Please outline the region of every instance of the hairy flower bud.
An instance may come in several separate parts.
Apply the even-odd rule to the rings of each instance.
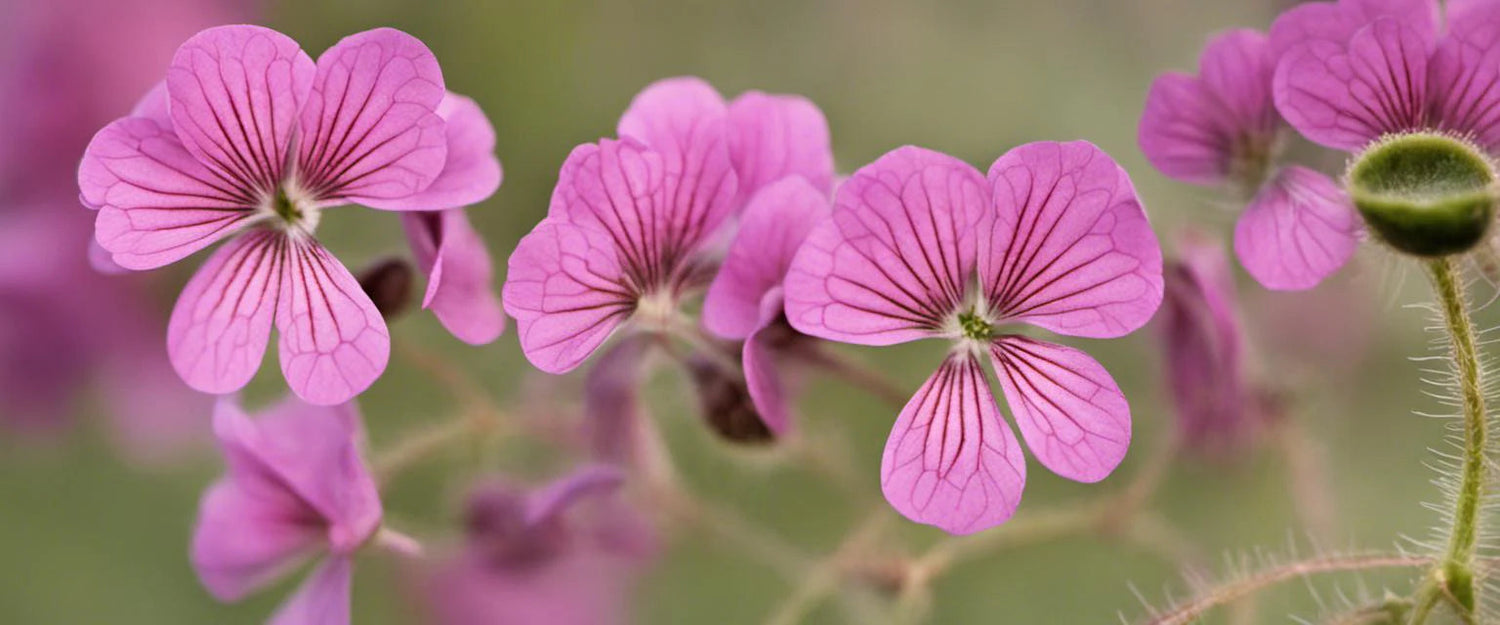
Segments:
[[[1349,170],[1347,181],[1351,198],[1370,227],[1382,240],[1401,252],[1424,257],[1439,257],[1468,251],[1483,240],[1494,217],[1496,199],[1494,167],[1479,149],[1466,141],[1440,134],[1412,133],[1389,137],[1377,142],[1357,157]]]
[[[410,305],[413,287],[414,271],[410,263],[402,258],[392,257],[374,262],[361,271],[358,281],[363,291],[368,295],[383,318],[389,320],[398,317],[406,312]]]

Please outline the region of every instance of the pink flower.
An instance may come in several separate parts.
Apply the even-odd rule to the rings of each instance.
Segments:
[[[1004,324],[1025,323],[1066,335],[1097,338],[1119,337],[1140,327],[1152,316],[1162,298],[1161,252],[1126,172],[1091,143],[1043,143],[1020,146],[995,161],[987,177],[955,158],[914,147],[898,148],[859,170],[838,189],[832,216],[816,225],[791,264],[785,283],[786,316],[798,331],[824,339],[864,345],[887,345],[925,338],[947,339],[953,346],[942,364],[901,412],[887,442],[882,465],[882,488],[890,503],[908,518],[956,533],[976,532],[1009,519],[1019,502],[1027,471],[1019,446],[1001,417],[980,361],[989,354],[1023,437],[1042,465],[1067,478],[1091,483],[1105,478],[1124,457],[1131,436],[1127,400],[1101,365],[1080,351],[1005,331]]]
[[[1286,126],[1274,107],[1271,86],[1277,58],[1272,42],[1255,30],[1239,29],[1216,36],[1203,51],[1198,76],[1176,73],[1163,74],[1152,84],[1139,128],[1139,146],[1155,167],[1170,177],[1194,184],[1239,186],[1250,199],[1235,228],[1234,245],[1242,265],[1265,287],[1277,290],[1310,289],[1346,263],[1359,244],[1359,218],[1343,191],[1325,175],[1299,166],[1275,167]]]
[[[616,470],[599,467],[584,467],[544,488],[528,493],[505,483],[490,484],[472,493],[467,510],[468,537],[463,552],[432,573],[426,581],[425,590],[433,622],[443,625],[606,625],[626,622],[626,600],[633,576],[656,552],[655,540],[645,522],[613,495],[623,478]]]
[[[235,601],[279,579],[308,559],[322,556],[322,561],[291,599],[284,604],[270,621],[276,625],[332,625],[349,622],[352,556],[377,530],[383,513],[374,481],[359,452],[360,418],[353,403],[332,407],[313,406],[291,397],[252,420],[230,398],[223,398],[214,413],[214,427],[226,458],[227,474],[204,495],[192,545],[192,563],[203,585],[221,601]]]
[[[1233,277],[1223,249],[1200,236],[1185,236],[1179,244],[1178,259],[1168,262],[1165,269],[1165,296],[1158,326],[1165,359],[1167,383],[1175,406],[1181,443],[1188,449],[1210,456],[1234,450],[1251,436],[1256,425],[1255,402],[1247,376],[1243,326],[1236,304]]]
[[[577,146],[562,167],[547,216],[519,245],[511,257],[504,297],[507,312],[517,319],[523,351],[536,367],[555,374],[570,371],[585,360],[628,319],[648,326],[671,322],[683,297],[702,289],[712,265],[711,251],[728,224],[761,187],[795,174],[825,191],[833,179],[826,124],[815,106],[803,99],[750,92],[727,104],[711,86],[693,77],[657,81],[638,95],[619,123],[621,139]]]
[[[228,237],[187,285],[174,310],[168,329],[168,350],[176,370],[195,390],[226,394],[244,386],[260,365],[273,323],[280,330],[279,351],[283,373],[295,394],[318,405],[344,402],[366,389],[385,369],[390,341],[383,319],[352,276],[313,236],[323,209],[351,202],[399,212],[453,209],[488,197],[499,184],[500,171],[492,156],[479,153],[493,145],[487,122],[471,103],[446,92],[436,59],[422,43],[402,32],[381,28],[345,38],[314,63],[292,40],[275,31],[255,26],[224,26],[203,31],[180,46],[164,82],[128,116],[102,129],[91,142],[78,172],[83,202],[98,211],[95,239],[119,266],[140,271],[167,265]],[[474,260],[473,243],[462,223],[441,230],[423,226],[416,237],[432,243],[434,277],[441,257]],[[482,338],[492,330],[464,323],[459,334]],[[453,278],[455,261],[445,261],[448,279],[433,278],[434,291]]]

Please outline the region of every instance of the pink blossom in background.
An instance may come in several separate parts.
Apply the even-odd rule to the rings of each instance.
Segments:
[[[499,184],[499,166],[472,166],[474,159],[457,157],[477,146],[490,146],[489,125],[446,91],[436,59],[423,43],[398,30],[378,29],[349,36],[324,53],[316,63],[288,37],[257,26],[225,26],[200,32],[177,49],[164,82],[134,112],[102,129],[91,142],[77,174],[84,204],[97,210],[96,240],[119,266],[138,271],[167,265],[227,238],[190,280],[177,302],[168,327],[168,352],[178,373],[196,390],[225,394],[243,387],[259,368],[273,323],[280,332],[278,347],[282,370],[294,394],[314,404],[338,404],[364,391],[384,370],[390,351],[386,324],[350,273],[313,236],[323,209],[349,203],[396,211],[434,211],[460,207],[487,198]],[[455,244],[429,241],[437,251],[431,268],[447,257],[472,259],[472,240],[454,229]],[[493,330],[463,319],[459,331],[479,335]],[[472,293],[469,275],[455,278],[456,291]],[[219,123],[229,117],[249,121],[233,125]]]
[[[221,601],[236,601],[282,578],[304,562],[318,560],[305,582],[269,621],[275,625],[336,625],[349,623],[352,556],[377,530],[383,514],[376,486],[360,453],[362,427],[357,409],[353,404],[328,407],[311,405],[291,397],[251,419],[232,398],[222,398],[214,413],[214,427],[226,461],[226,475],[203,495],[191,550],[192,564],[204,586]]]
[[[1234,248],[1243,266],[1265,287],[1277,290],[1310,289],[1346,263],[1358,246],[1359,218],[1342,189],[1325,175],[1299,166],[1277,167],[1276,160],[1286,127],[1272,100],[1272,80],[1277,58],[1271,41],[1262,33],[1246,28],[1219,34],[1203,50],[1198,74],[1167,73],[1153,81],[1139,127],[1139,145],[1152,164],[1165,175],[1193,184],[1238,186],[1250,199],[1235,228]]]
[[[650,561],[657,549],[655,538],[645,520],[616,495],[623,476],[614,470],[590,465],[530,493],[507,483],[488,484],[472,492],[466,509],[467,535],[462,551],[427,574],[422,585],[431,622],[444,625],[611,625],[629,622],[627,596],[636,574]]]
[[[994,162],[987,178],[971,166],[946,155],[914,147],[898,148],[859,170],[837,191],[832,215],[815,226],[791,264],[785,282],[786,315],[794,329],[814,337],[863,345],[887,345],[925,338],[947,339],[953,345],[943,363],[901,412],[889,437],[882,464],[882,487],[887,500],[908,518],[956,533],[974,532],[1004,522],[1016,510],[1027,470],[1019,445],[1001,417],[980,360],[988,352],[1023,437],[1042,465],[1069,479],[1094,483],[1110,474],[1127,452],[1131,432],[1128,402],[1103,367],[1081,351],[1009,332],[1006,324],[1024,323],[1065,335],[1095,338],[1120,337],[1144,325],[1162,299],[1161,251],[1126,172],[1092,144],[1041,142],[1017,147]]]
[[[656,82],[638,94],[618,124],[619,139],[578,146],[563,165],[547,216],[519,245],[511,257],[504,298],[508,313],[517,319],[523,351],[537,368],[559,374],[579,366],[629,318],[657,324],[674,315],[683,296],[701,290],[715,260],[716,247],[745,207],[763,187],[789,177],[799,177],[826,195],[832,182],[832,159],[826,122],[816,107],[803,98],[749,92],[728,103],[708,84],[696,78],[674,78]]]
[[[1166,382],[1176,411],[1180,444],[1189,451],[1205,457],[1215,457],[1242,448],[1255,433],[1257,423],[1251,385],[1248,378],[1245,333],[1237,305],[1232,270],[1223,249],[1204,236],[1193,233],[1180,239],[1177,256],[1165,264],[1165,295],[1157,329],[1164,353]]]

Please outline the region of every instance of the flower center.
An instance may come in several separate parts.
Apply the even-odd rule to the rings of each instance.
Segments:
[[[1467,251],[1483,239],[1494,216],[1496,175],[1493,166],[1481,150],[1464,140],[1435,133],[1412,133],[1386,137],[1355,158],[1347,174],[1347,186],[1353,202],[1373,231],[1397,250],[1422,257],[1437,257]]]
[[[988,342],[994,337],[995,328],[989,321],[971,309],[961,313],[957,317],[957,321],[960,332],[962,338],[980,342]]]
[[[309,235],[313,234],[320,219],[320,211],[310,197],[294,184],[289,182],[278,186],[262,205],[261,210],[274,225],[289,232],[296,231]]]

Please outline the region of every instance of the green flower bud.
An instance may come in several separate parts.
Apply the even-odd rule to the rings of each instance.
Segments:
[[[1494,168],[1482,151],[1466,141],[1440,134],[1414,133],[1388,137],[1373,145],[1356,158],[1348,173],[1347,184],[1351,198],[1373,232],[1398,251],[1422,257],[1439,257],[1469,251],[1484,238],[1494,217],[1496,200]]]

